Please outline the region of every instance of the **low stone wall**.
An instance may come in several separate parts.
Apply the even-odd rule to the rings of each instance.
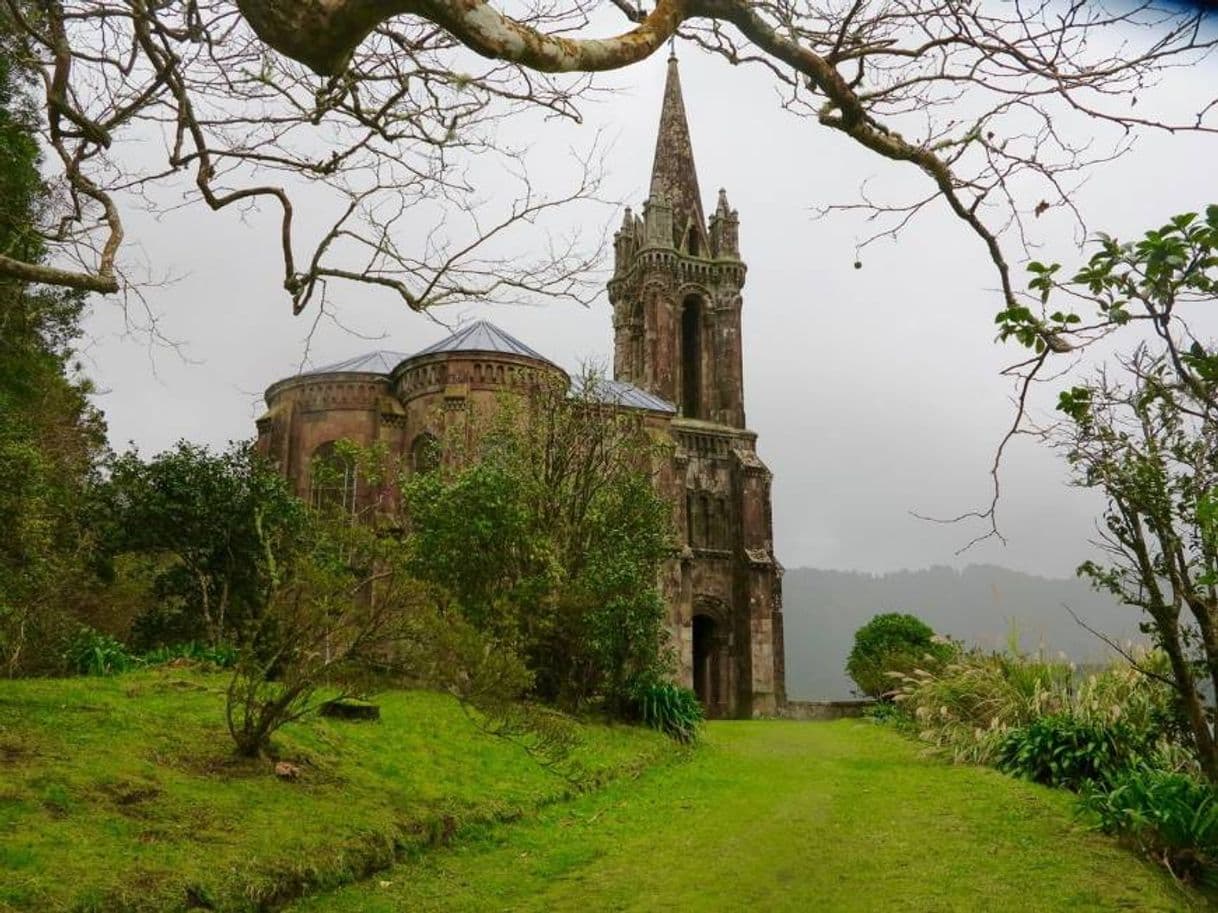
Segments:
[[[863,716],[867,709],[874,705],[875,701],[871,699],[820,701],[789,701],[777,714],[778,718],[805,721],[829,721],[847,718],[857,718]]]

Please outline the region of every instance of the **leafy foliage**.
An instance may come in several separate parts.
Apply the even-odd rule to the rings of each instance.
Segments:
[[[201,641],[213,646],[232,640],[240,627],[256,619],[269,591],[272,553],[282,561],[306,523],[305,507],[291,492],[285,478],[261,460],[249,444],[235,444],[220,453],[184,441],[146,461],[134,450],[114,459],[99,498],[99,523],[109,555],[159,556],[163,561],[153,585],[157,600],[155,609],[134,622],[134,643],[149,649],[180,642]]]
[[[8,673],[56,671],[65,645],[77,624],[65,609],[76,591],[90,584],[91,540],[84,519],[83,505],[105,445],[104,423],[89,402],[90,382],[80,376],[73,349],[86,300],[78,293],[48,289],[5,278],[0,281],[0,531],[0,669]],[[5,16],[0,14],[0,254],[37,263],[45,257],[44,242],[34,227],[50,196],[39,175],[40,158],[29,86],[8,46]]]
[[[937,667],[953,655],[955,648],[948,642],[936,638],[933,630],[914,615],[897,613],[883,613],[875,616],[856,632],[853,647],[847,659],[846,670],[865,695],[878,698],[890,694],[895,688],[894,674],[909,674],[918,668]]]
[[[1213,882],[1218,875],[1218,790],[1212,785],[1187,775],[1141,766],[1125,770],[1107,783],[1097,783],[1083,792],[1083,809],[1096,819],[1098,827],[1106,832],[1123,836],[1152,858],[1162,862],[1178,877],[1200,882]]]
[[[693,691],[671,682],[651,682],[635,686],[632,695],[639,717],[644,724],[665,734],[681,743],[691,743],[697,740],[699,728],[704,718],[702,705]]]
[[[459,453],[438,471],[413,474],[403,486],[411,573],[438,587],[463,617],[502,648],[520,654],[533,676],[532,695],[571,709],[595,701],[618,717],[629,712],[631,686],[634,681],[664,674],[671,662],[666,650],[665,607],[656,585],[661,564],[671,551],[670,506],[656,493],[651,477],[656,446],[636,418],[596,399],[596,377],[589,375],[578,386],[580,395],[570,396],[565,382],[541,386],[519,410],[503,405],[489,426],[480,428],[473,452]]]
[[[1142,760],[1146,750],[1145,739],[1124,722],[1106,724],[1065,713],[1058,713],[1041,717],[1022,727],[1010,730],[998,744],[996,766],[1007,773],[1047,785],[1078,791],[1087,784],[1110,784],[1125,768]]]
[[[68,644],[64,656],[65,663],[73,672],[83,675],[108,675],[128,671],[138,665],[139,661],[129,653],[124,645],[112,637],[87,627],[81,627]]]
[[[138,658],[142,664],[153,666],[184,660],[221,669],[230,668],[235,665],[239,655],[237,648],[228,644],[206,645],[195,642],[187,642],[154,649],[143,654]]]

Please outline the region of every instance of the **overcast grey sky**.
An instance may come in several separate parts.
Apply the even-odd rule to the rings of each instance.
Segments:
[[[993,315],[999,307],[995,277],[978,241],[938,207],[895,242],[871,247],[856,271],[854,245],[868,227],[849,215],[813,219],[813,206],[855,200],[860,183],[873,178],[879,190],[921,192],[926,180],[915,168],[884,162],[840,136],[783,112],[763,71],[737,70],[688,46],[680,50],[685,96],[705,204],[722,185],[741,216],[741,246],[749,268],[744,310],[746,410],[762,455],[774,472],[775,551],[785,565],[876,571],[986,561],[1045,575],[1069,575],[1082,557],[1097,505],[1092,495],[1066,487],[1064,467],[1030,442],[1015,445],[1004,466],[1000,523],[1009,543],[989,542],[957,557],[974,528],[928,524],[910,513],[950,515],[977,507],[988,497],[988,463],[1011,413],[1011,385],[997,373],[1019,353],[993,342]],[[178,353],[125,334],[121,306],[100,300],[90,320],[89,370],[100,386],[113,444],[155,452],[182,437],[217,445],[251,435],[265,386],[296,370],[305,356],[316,366],[378,348],[414,351],[445,335],[444,328],[369,287],[339,289],[334,317],[313,327],[313,313],[293,318],[281,287],[274,229],[266,215],[215,214],[193,206],[156,221],[133,215],[129,227],[139,257],[176,280],[146,293],[163,335],[183,343]],[[1124,237],[1154,226],[1171,214],[1218,201],[1218,139],[1161,135],[1142,138],[1130,155],[1095,172],[1075,198],[1091,226]],[[530,136],[535,159],[559,172],[570,148],[587,147],[602,128],[613,141],[606,194],[638,204],[646,193],[664,70],[664,54],[604,80],[617,91],[586,107],[583,126],[550,123]],[[610,358],[612,333],[608,303],[603,297],[591,309],[564,304],[440,312],[446,322],[487,317],[562,365]],[[1046,241],[1041,258],[1077,263],[1073,226],[1052,212],[1038,226]],[[1172,93],[1194,95],[1218,83],[1218,61],[1171,76]],[[586,213],[592,231],[621,215],[604,209]],[[1044,415],[1056,395],[1047,390],[1038,401]]]

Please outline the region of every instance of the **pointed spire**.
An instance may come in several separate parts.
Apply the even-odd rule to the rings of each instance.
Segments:
[[[684,233],[692,223],[702,235],[706,230],[687,120],[684,106],[676,57],[674,52],[668,59],[667,75],[652,172],[650,191],[652,197],[664,196],[672,208],[674,241],[681,248]]]

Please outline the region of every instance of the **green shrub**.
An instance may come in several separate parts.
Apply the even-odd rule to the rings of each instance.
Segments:
[[[160,648],[146,652],[138,660],[147,665],[159,665],[181,659],[188,660],[221,668],[231,668],[237,660],[238,652],[236,648],[225,644],[209,646],[194,642],[188,642]]]
[[[875,723],[892,727],[905,734],[914,737],[918,736],[918,730],[913,720],[900,703],[889,701],[876,701],[864,711],[864,718],[868,719]]]
[[[70,670],[80,675],[108,675],[126,671],[137,665],[138,661],[128,653],[124,645],[112,637],[85,626],[80,628],[70,641],[64,655],[64,660]]]
[[[846,664],[846,672],[866,695],[877,698],[891,694],[898,686],[893,674],[908,674],[918,669],[937,668],[954,654],[955,648],[948,642],[937,638],[933,630],[913,615],[887,612],[874,617],[856,632],[854,643]]]
[[[704,716],[701,704],[693,691],[670,682],[654,682],[634,687],[632,694],[639,718],[644,724],[665,734],[679,742],[688,743],[695,741]]]
[[[1050,786],[1078,791],[1088,784],[1109,784],[1129,766],[1143,759],[1146,747],[1144,739],[1127,724],[1118,722],[1107,724],[1079,718],[1070,714],[1058,713],[1039,718],[1024,726],[1009,730],[998,745],[996,766],[1004,772]]]
[[[1176,877],[1197,882],[1215,882],[1218,878],[1218,789],[1190,776],[1144,767],[1127,769],[1106,786],[1097,785],[1083,791],[1082,808],[1095,818],[1097,827],[1134,843],[1142,852],[1166,865]]]

